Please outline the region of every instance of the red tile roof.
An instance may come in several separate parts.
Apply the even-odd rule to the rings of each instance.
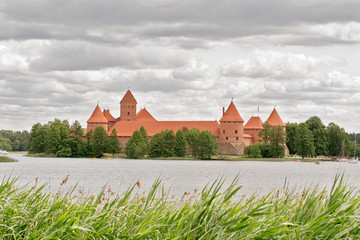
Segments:
[[[90,123],[107,123],[108,121],[105,117],[99,106],[97,105],[91,116],[88,120],[87,122]]]
[[[110,110],[105,110],[104,108],[103,114],[108,121],[113,122],[111,121],[116,121],[116,119],[111,115]]]
[[[252,136],[248,134],[243,134],[243,137],[246,138],[252,138]]]
[[[136,116],[136,120],[143,121],[156,121],[156,119],[144,108],[142,109],[138,112]]]
[[[200,131],[207,130],[211,131],[214,135],[219,136],[219,123],[216,121],[118,121],[109,131],[110,134],[114,128],[115,128],[119,136],[128,137],[132,136],[132,135],[135,130],[139,130],[142,125],[146,129],[148,136],[152,136],[166,129],[173,130],[175,134],[177,131],[183,129],[181,128],[186,127],[189,129],[196,128],[200,130]]]
[[[259,118],[261,117],[252,116],[246,124],[245,123],[244,129],[260,129],[264,128],[262,126],[263,123],[261,119]]]
[[[233,102],[232,100],[229,106],[223,116],[220,120],[220,122],[229,121],[244,122],[244,121],[240,115]]]
[[[267,120],[267,122],[269,122],[271,126],[276,126],[280,125],[280,126],[284,127],[286,126],[284,122],[283,122],[275,108],[274,109]]]
[[[129,103],[133,103],[137,104],[137,102],[130,90],[128,90],[120,102],[121,103],[125,103],[123,102]]]

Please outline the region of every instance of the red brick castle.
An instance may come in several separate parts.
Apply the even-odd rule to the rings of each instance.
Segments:
[[[209,130],[216,136],[220,144],[218,151],[221,154],[243,154],[244,147],[255,143],[260,140],[258,134],[262,128],[262,120],[258,117],[251,117],[248,122],[244,125],[244,121],[240,115],[235,105],[232,100],[226,111],[223,107],[223,115],[219,122],[217,121],[158,121],[144,108],[137,112],[137,102],[130,90],[128,90],[120,102],[120,118],[114,118],[108,109],[101,110],[98,104],[87,122],[87,131],[92,131],[98,126],[103,126],[109,135],[115,127],[122,147],[124,147],[132,135],[135,130],[140,129],[142,125],[147,131],[150,138],[157,133],[167,129],[172,130],[175,132],[184,127],[189,129],[196,128],[200,130]],[[285,125],[275,108],[267,119],[271,126],[276,126],[280,125],[285,130]]]

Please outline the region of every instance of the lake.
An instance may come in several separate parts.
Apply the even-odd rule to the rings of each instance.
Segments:
[[[136,190],[142,193],[148,191],[155,180],[160,177],[163,181],[166,190],[170,190],[170,196],[181,197],[185,191],[192,192],[196,189],[201,190],[207,183],[211,183],[221,177],[226,177],[225,187],[229,185],[234,178],[239,174],[239,184],[244,186],[239,193],[248,195],[255,193],[262,195],[266,194],[275,189],[281,189],[286,181],[289,186],[301,188],[312,185],[318,184],[321,188],[332,185],[336,173],[344,173],[346,181],[358,190],[360,189],[360,164],[352,164],[336,162],[321,162],[319,166],[313,163],[297,162],[274,162],[228,161],[161,160],[99,159],[73,158],[38,158],[28,157],[18,154],[10,154],[9,156],[20,161],[13,163],[0,163],[0,177],[8,176],[19,177],[19,185],[29,184],[30,187],[34,185],[37,176],[40,184],[49,183],[44,190],[56,192],[60,189],[60,183],[69,174],[68,182],[62,187],[62,191],[67,191],[77,184],[76,194],[80,189],[87,194],[98,193],[105,184],[114,192],[122,193],[139,180],[142,186]]]

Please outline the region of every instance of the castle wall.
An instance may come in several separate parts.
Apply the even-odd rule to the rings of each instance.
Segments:
[[[92,132],[94,131],[96,127],[101,126],[103,126],[106,131],[107,131],[108,133],[109,129],[108,123],[88,123],[87,127],[87,131],[92,131]]]
[[[261,139],[258,135],[261,130],[262,129],[247,129],[245,130],[244,131],[244,132],[252,136],[252,144],[254,144],[261,140]]]
[[[221,142],[219,145],[218,151],[217,149],[218,154],[225,154],[238,155],[242,155],[244,154],[244,150],[245,144],[243,143],[227,143]]]
[[[120,112],[120,121],[136,121],[136,104],[134,103],[129,103],[123,102],[125,103],[121,103]]]

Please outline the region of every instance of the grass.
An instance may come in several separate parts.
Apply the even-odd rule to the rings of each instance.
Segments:
[[[44,193],[44,185],[38,188],[35,186],[30,189],[28,187],[16,188],[17,180],[8,178],[3,180],[0,186],[0,234],[3,239],[357,239],[360,233],[360,198],[344,184],[342,176],[337,175],[330,191],[308,188],[299,192],[295,189],[273,192],[263,197],[251,196],[247,198],[238,194],[241,189],[236,178],[226,191],[220,192],[224,179],[216,181],[206,187],[200,192],[193,194],[185,192],[183,198],[178,200],[169,198],[160,181],[156,180],[147,195],[139,195],[134,193],[134,189],[141,186],[135,184],[122,195],[115,195],[105,188],[96,196],[74,196],[72,192],[63,194],[59,190],[58,194]]]
[[[0,162],[17,162],[17,160],[6,156],[0,156]]]

